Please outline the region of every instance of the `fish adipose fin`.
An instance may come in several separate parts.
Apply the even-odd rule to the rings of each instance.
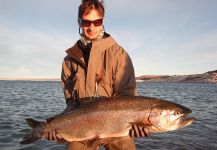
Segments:
[[[40,139],[42,138],[38,136],[34,133],[34,129],[46,123],[44,122],[37,121],[31,118],[27,118],[26,120],[28,124],[33,130],[31,133],[25,135],[23,139],[24,140],[19,143],[22,144],[29,144],[34,142],[38,140],[39,139]]]

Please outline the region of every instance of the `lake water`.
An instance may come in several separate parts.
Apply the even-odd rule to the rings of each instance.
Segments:
[[[193,111],[192,116],[196,117],[197,120],[191,125],[182,129],[176,131],[152,135],[148,138],[139,138],[135,139],[136,146],[138,150],[151,150],[155,149],[164,150],[175,150],[179,149],[186,150],[216,150],[217,148],[217,85],[207,84],[194,84],[172,83],[138,83],[138,89],[139,95],[148,96],[165,99],[171,101],[187,106]],[[31,117],[41,120],[61,112],[65,106],[65,102],[61,86],[59,81],[0,81],[0,150],[39,150],[43,149],[48,150],[65,150],[65,145],[48,141],[40,140],[32,144],[26,145],[20,145],[19,143],[22,139],[23,135],[30,131],[24,119]]]

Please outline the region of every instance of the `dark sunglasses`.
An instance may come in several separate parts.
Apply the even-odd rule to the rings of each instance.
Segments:
[[[80,19],[80,24],[84,27],[88,27],[92,24],[90,23],[93,23],[95,27],[101,26],[103,22],[103,19],[99,19],[92,21],[88,20]]]

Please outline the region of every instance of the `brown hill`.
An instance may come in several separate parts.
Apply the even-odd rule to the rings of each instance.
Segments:
[[[171,76],[167,75],[144,75],[136,78],[137,81],[150,82],[173,82],[190,83],[213,83],[217,84],[217,70],[213,70],[215,71],[211,71],[201,74],[185,75],[175,75]]]

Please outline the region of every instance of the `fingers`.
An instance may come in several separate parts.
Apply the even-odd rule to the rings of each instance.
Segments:
[[[134,138],[135,137],[134,130],[132,129],[130,129],[129,134],[131,138]]]
[[[53,135],[52,136],[53,132],[51,131],[49,131],[48,136],[49,134],[48,139],[48,140],[52,140],[53,138],[52,139]]]
[[[132,128],[134,131],[135,137],[140,137],[139,131],[137,126],[135,125],[133,125]]]
[[[42,139],[46,139],[47,141],[48,137],[48,133],[44,133],[42,136]]]
[[[54,130],[52,130],[48,132],[43,134],[42,136],[42,140],[43,139],[54,141],[63,140],[63,137],[59,134],[55,132],[57,131]]]
[[[129,134],[132,138],[137,137],[146,137],[150,136],[150,133],[148,129],[142,126],[132,125],[132,129],[130,129]]]
[[[146,136],[146,135],[143,129],[145,128],[143,127],[138,127],[141,138],[142,137]]]
[[[60,134],[56,134],[56,136],[58,140],[62,140],[63,138]]]
[[[146,137],[149,137],[150,136],[150,132],[147,128],[143,128],[143,130],[145,134]]]
[[[52,136],[54,141],[57,141],[57,139],[56,135],[55,130],[52,130],[52,135],[54,136]]]

